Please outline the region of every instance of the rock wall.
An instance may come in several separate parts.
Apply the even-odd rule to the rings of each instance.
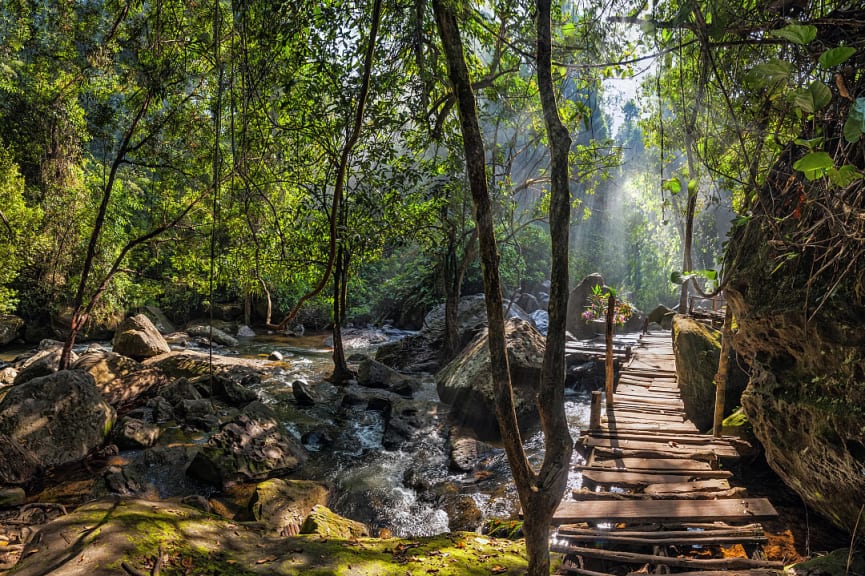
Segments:
[[[768,463],[790,487],[798,493],[807,505],[839,527],[852,532],[865,497],[865,332],[861,329],[865,308],[840,295],[851,294],[851,286],[836,285],[836,296],[825,303],[818,313],[809,318],[818,298],[827,292],[806,284],[813,266],[807,257],[789,259],[780,273],[768,274],[777,264],[779,254],[756,219],[737,230],[731,239],[729,251],[733,258],[726,295],[739,325],[733,345],[751,367],[751,379],[741,400],[756,436],[764,446]]]

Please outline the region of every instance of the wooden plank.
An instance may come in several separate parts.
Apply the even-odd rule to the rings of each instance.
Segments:
[[[672,443],[668,441],[645,438],[636,439],[627,437],[600,437],[593,435],[585,435],[580,437],[578,443],[588,448],[598,447],[636,450],[667,451],[671,453],[703,453],[710,452],[718,455],[739,456],[738,452],[732,445],[722,442],[690,443]]]
[[[616,418],[625,418],[637,420],[643,419],[649,421],[667,422],[676,424],[683,423],[685,419],[683,414],[679,414],[662,411],[647,411],[622,410],[614,408],[611,413],[608,409],[608,415],[614,413]]]
[[[705,570],[686,572],[677,572],[674,576],[782,576],[785,572],[780,569],[773,570],[764,568],[764,569],[757,568],[748,570],[741,569],[735,570]],[[629,572],[625,576],[646,576],[645,572]]]
[[[638,537],[613,535],[599,536],[586,535],[568,536],[558,535],[558,539],[562,539],[575,543],[592,542],[596,544],[609,543],[639,545],[688,545],[715,546],[741,544],[758,544],[767,542],[768,538],[764,534],[758,535],[724,536],[708,535],[692,532],[686,535],[647,539]]]
[[[712,521],[735,522],[749,522],[773,519],[779,515],[768,500],[764,498],[747,498],[700,501],[617,501],[576,502],[564,501],[553,516],[553,524],[584,522],[706,522]]]
[[[730,489],[730,483],[725,479],[711,479],[684,483],[658,484],[647,486],[644,492],[648,494],[659,494],[685,492],[711,492]]]
[[[719,459],[718,455],[710,451],[701,451],[694,449],[684,451],[670,448],[658,450],[638,449],[634,450],[609,447],[594,447],[591,452],[598,457],[605,459],[614,458],[673,458],[698,460],[711,463],[716,463]],[[579,453],[584,454],[587,452],[578,446]]]
[[[581,472],[584,484],[588,484],[604,486],[616,486],[624,488],[643,488],[648,485],[662,483],[674,483],[687,482],[697,478],[692,474],[651,474],[631,472],[617,472],[589,469],[583,469]]]
[[[576,501],[597,500],[710,500],[725,498],[742,498],[747,497],[747,490],[743,487],[735,487],[715,492],[693,492],[652,494],[643,492],[596,492],[586,488],[572,490],[572,498]],[[651,484],[645,488],[651,488]]]
[[[711,568],[734,569],[763,568],[783,569],[784,563],[780,561],[770,561],[736,557],[704,559],[700,558],[672,557],[583,547],[555,544],[550,548],[553,552],[607,560],[623,563],[661,565],[682,568]]]
[[[617,458],[609,460],[596,460],[593,467],[600,468],[608,468],[612,470],[622,470],[641,471],[645,470],[686,472],[697,471],[711,471],[712,469],[708,463],[702,461],[687,459],[649,458]]]
[[[725,437],[717,438],[710,435],[702,434],[693,434],[686,436],[681,436],[649,431],[633,432],[601,429],[590,431],[591,435],[598,438],[614,438],[622,440],[626,439],[642,441],[667,442],[671,442],[673,446],[681,444],[704,444],[711,443],[715,444],[726,443],[730,445],[737,445],[750,446],[747,442],[741,439],[733,437]]]
[[[673,536],[698,535],[732,536],[745,535],[764,535],[762,524],[755,523],[739,527],[717,526],[711,526],[697,531],[693,530],[639,530],[612,528],[588,528],[578,525],[571,525],[563,524],[557,530],[558,535],[580,535],[584,534],[603,535],[611,534],[629,536],[638,536],[644,538],[663,538]]]
[[[636,474],[648,477],[653,476],[675,474],[680,474],[688,478],[684,478],[674,479],[670,481],[660,480],[646,482],[646,484],[687,482],[688,481],[697,479],[728,478],[732,477],[732,473],[726,470],[684,470],[680,471],[676,470],[636,469],[612,469],[608,467],[591,465],[593,466],[576,466],[582,473],[585,479],[588,473],[593,473],[608,474],[607,479],[604,483],[608,485],[616,485],[614,477],[617,474]]]

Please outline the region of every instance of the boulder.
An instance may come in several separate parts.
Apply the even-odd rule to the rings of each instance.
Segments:
[[[258,399],[258,394],[251,386],[261,383],[260,377],[255,373],[243,371],[227,371],[223,372],[215,372],[212,377],[205,375],[192,380],[193,384],[199,387],[203,386],[208,387],[213,397],[221,399],[233,406],[240,407]]]
[[[415,377],[402,374],[382,363],[371,359],[364,359],[358,367],[357,380],[360,385],[372,388],[384,389],[406,397],[411,397],[419,385],[419,380]]]
[[[281,536],[295,535],[300,531],[305,519],[316,505],[326,505],[329,491],[319,483],[305,480],[286,480],[274,478],[262,482],[257,485],[249,504],[250,513],[255,520],[265,525],[267,532]]]
[[[220,373],[228,371],[237,374],[242,378],[248,374],[263,371],[267,363],[260,360],[242,358],[234,356],[215,355],[196,351],[189,350],[185,351],[174,351],[168,354],[147,359],[143,362],[143,366],[154,366],[159,368],[169,376],[175,378],[185,377],[190,378],[211,374],[211,360],[214,373]]]
[[[664,329],[668,330],[672,329],[672,321],[675,311],[663,305],[659,305],[648,314],[648,323],[656,323]]]
[[[18,372],[12,384],[18,385],[38,377],[49,375],[55,373],[59,370],[63,344],[59,342],[49,340],[40,343],[40,350],[35,354],[29,358],[19,367]],[[73,364],[77,359],[77,355],[71,353],[70,359]]]
[[[603,287],[605,284],[603,277],[597,273],[593,273],[582,280],[571,292],[569,296],[567,309],[566,330],[578,339],[593,339],[596,335],[592,326],[586,321],[582,315],[588,304],[588,298],[592,294],[595,287]]]
[[[530,314],[530,318],[533,325],[542,335],[546,336],[548,331],[549,317],[547,310],[543,309],[538,309]]]
[[[318,401],[317,395],[312,390],[310,386],[305,381],[297,380],[292,383],[292,393],[298,405],[303,406],[314,406]]]
[[[242,412],[221,427],[198,453],[187,471],[190,475],[204,482],[219,486],[225,486],[240,482],[256,481],[292,472],[306,460],[304,450],[294,439],[287,435],[273,412],[262,403],[256,401],[247,405]]]
[[[187,326],[186,332],[191,336],[203,337],[211,340],[216,343],[235,348],[238,344],[238,340],[221,329],[211,326],[199,324]]]
[[[522,293],[517,300],[517,303],[526,313],[531,315],[533,312],[537,311],[540,307],[538,299],[533,295],[529,293]]]
[[[13,507],[17,507],[26,503],[26,493],[21,487],[6,487],[0,486],[0,508]]]
[[[450,418],[474,432],[480,440],[493,441],[500,439],[499,429],[495,414],[495,387],[491,373],[487,333],[485,331],[479,335],[450,363],[436,377],[438,394],[442,401],[450,405]],[[544,339],[528,322],[516,319],[509,319],[505,326],[510,371],[516,411],[521,427],[525,428],[537,420],[537,412],[535,397],[538,389],[545,345]]]
[[[375,359],[395,369],[407,372],[436,372],[441,366],[441,354],[444,349],[445,335],[445,305],[441,304],[430,311],[424,319],[423,326],[419,332],[380,346],[376,352]],[[463,297],[460,301],[458,309],[459,330],[461,341],[465,344],[471,341],[473,337],[483,330],[487,323],[486,308],[483,293]],[[506,300],[503,306],[509,318],[514,317],[528,319],[527,314],[517,305]]]
[[[268,360],[279,362],[283,361],[284,357],[282,353],[278,351],[272,351],[268,356]]]
[[[24,320],[17,316],[0,314],[0,346],[4,346],[12,342],[21,336],[24,326]]]
[[[35,456],[26,448],[5,434],[0,433],[0,460],[3,464],[0,468],[0,484],[11,484],[15,485],[26,484],[40,473],[41,468]]]
[[[246,325],[240,325],[237,331],[237,338],[254,338],[256,335],[255,331]]]
[[[370,536],[370,530],[365,524],[339,516],[323,505],[315,505],[301,526],[301,534],[314,534],[324,538],[346,540]]]
[[[113,350],[117,353],[139,360],[170,352],[168,344],[147,316],[139,314],[128,318],[118,327],[113,340]]]
[[[714,380],[718,369],[721,345],[721,333],[707,325],[687,316],[676,314],[672,321],[672,334],[677,374],[685,410],[688,417],[700,431],[710,430],[713,425],[716,386]],[[740,397],[747,383],[747,377],[738,367],[734,354],[728,360],[728,372],[724,414],[728,416],[740,403]]]
[[[37,378],[13,387],[0,403],[0,431],[30,451],[42,466],[53,466],[80,460],[105,440],[114,422],[114,410],[102,398],[91,375],[82,370],[68,370]]]
[[[455,428],[451,432],[449,438],[449,457],[448,466],[450,470],[463,473],[473,471],[483,458],[490,456],[494,452],[491,446],[478,440],[470,435],[467,435]]]
[[[145,390],[138,390],[133,394],[129,394],[125,388],[123,378],[141,369],[141,365],[136,361],[115,352],[111,352],[101,349],[94,349],[84,353],[71,365],[72,369],[84,370],[92,376],[98,388],[108,402],[116,408],[124,400],[130,400]]]
[[[727,272],[725,295],[738,327],[732,343],[750,369],[750,381],[741,401],[754,433],[763,446],[768,464],[808,507],[852,535],[861,527],[859,504],[865,501],[865,409],[865,339],[862,328],[865,306],[860,298],[861,273],[836,276],[833,272],[849,270],[843,262],[822,276],[814,277],[814,257],[787,258],[787,244],[777,245],[770,234],[773,226],[780,226],[780,234],[794,233],[789,227],[801,224],[797,219],[778,217],[770,226],[758,216],[733,230],[727,253],[736,255],[736,265]],[[776,205],[780,209],[797,199],[803,178],[789,187],[785,176],[784,185],[790,194]],[[785,264],[779,273],[767,275],[782,259]],[[784,193],[781,189],[772,188],[770,193]]]
[[[176,328],[172,322],[170,321],[161,308],[154,306],[146,306],[141,309],[141,313],[145,315],[149,318],[156,329],[163,335],[170,334],[176,332]]]

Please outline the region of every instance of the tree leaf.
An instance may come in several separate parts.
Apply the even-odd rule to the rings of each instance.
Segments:
[[[841,46],[839,47],[832,48],[822,53],[819,58],[819,64],[825,68],[830,68],[839,65],[850,58],[856,53],[856,48]]]
[[[817,34],[817,28],[812,25],[789,24],[783,28],[770,32],[771,35],[777,37],[785,39],[795,44],[804,45],[809,43],[815,39]]]
[[[822,81],[814,81],[806,88],[797,91],[795,98],[795,105],[807,113],[813,113],[821,109],[830,103],[832,96],[831,90]]]
[[[673,195],[678,195],[681,191],[681,184],[678,178],[670,178],[662,181],[662,189],[669,191]]]
[[[793,168],[804,173],[808,180],[815,180],[823,176],[828,169],[834,166],[834,162],[831,156],[827,152],[820,151],[818,152],[812,152],[797,161],[793,164]]]
[[[698,180],[694,179],[690,179],[687,186],[688,194],[692,195],[696,193],[698,189]]]
[[[849,143],[854,143],[858,141],[863,133],[862,126],[862,122],[851,113],[846,120],[843,127],[843,133],[845,140]]]
[[[748,72],[747,79],[750,85],[756,88],[771,87],[782,84],[786,84],[792,73],[794,66],[790,63],[775,59],[768,62],[762,63],[755,66]]]
[[[831,183],[835,186],[841,188],[845,188],[858,179],[862,179],[864,175],[855,168],[857,167],[847,164],[839,168],[835,168],[834,166],[828,170],[828,176]]]

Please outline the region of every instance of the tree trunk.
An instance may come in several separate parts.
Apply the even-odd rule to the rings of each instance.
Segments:
[[[449,77],[455,93],[461,125],[468,174],[475,210],[487,312],[491,369],[496,389],[496,413],[503,442],[524,514],[524,527],[530,576],[549,576],[549,534],[550,520],[563,495],[573,446],[565,418],[563,401],[565,320],[568,294],[567,253],[570,202],[567,158],[571,141],[557,115],[550,71],[550,6],[548,0],[539,0],[538,42],[539,82],[551,146],[553,181],[550,219],[553,242],[553,267],[551,273],[550,323],[538,398],[546,450],[540,473],[536,474],[527,460],[515,414],[504,330],[503,301],[498,267],[499,263],[485,169],[484,147],[478,123],[475,100],[465,63],[463,49],[455,14],[448,0],[432,0],[435,16],[447,62]]]
[[[332,327],[333,343],[333,355],[334,369],[331,379],[332,383],[339,385],[354,377],[352,371],[348,368],[345,356],[341,330],[345,314],[345,287],[347,276],[347,255],[344,248],[340,246],[337,251],[333,276],[334,291],[333,296],[333,323]]]
[[[722,338],[719,363],[717,373],[715,378],[716,388],[713,425],[713,435],[720,438],[722,431],[722,426],[724,415],[724,408],[726,400],[726,393],[728,374],[728,361],[730,353],[732,333],[731,331],[732,321],[732,308],[728,303],[726,310],[722,333]]]
[[[482,272],[488,321],[488,337],[492,375],[496,391],[496,413],[503,442],[515,483],[521,492],[533,484],[534,474],[525,455],[515,412],[509,370],[504,328],[503,300],[498,269],[499,262],[492,215],[491,202],[487,186],[484,147],[477,116],[476,104],[464,58],[463,48],[456,17],[450,2],[446,0],[434,0],[433,5],[438,29],[447,61],[448,74],[456,96],[468,176],[474,207],[475,220],[477,224]],[[522,501],[524,510],[531,511]]]
[[[459,353],[462,347],[458,315],[462,284],[469,265],[475,258],[477,251],[477,242],[478,234],[476,226],[472,231],[468,241],[463,250],[463,255],[457,266],[458,249],[456,240],[452,238],[445,265],[445,290],[446,294],[445,311],[445,323],[446,341],[444,362],[450,361]]]

